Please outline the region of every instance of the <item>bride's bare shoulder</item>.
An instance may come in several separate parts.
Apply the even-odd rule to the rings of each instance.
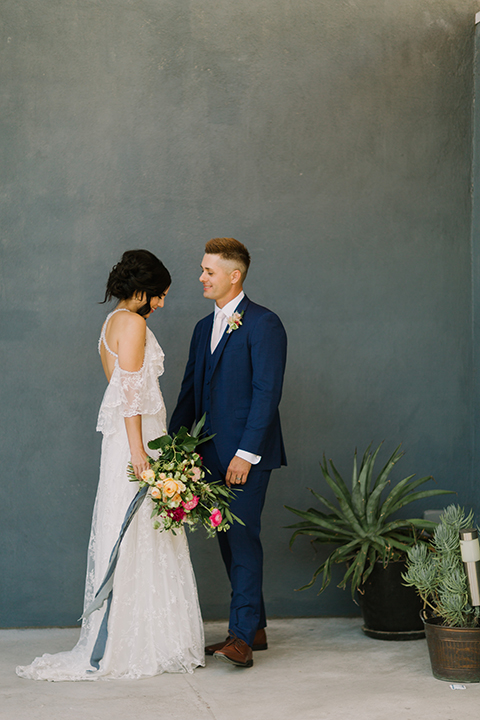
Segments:
[[[113,315],[111,319],[115,323],[116,327],[123,330],[126,329],[130,329],[134,331],[142,328],[145,332],[146,325],[146,321],[142,316],[134,312],[128,311],[126,312],[118,312]]]
[[[116,312],[109,320],[106,330],[106,337],[108,345],[118,354],[123,346],[127,345],[144,347],[146,335],[146,320],[136,313],[128,311],[129,312]]]

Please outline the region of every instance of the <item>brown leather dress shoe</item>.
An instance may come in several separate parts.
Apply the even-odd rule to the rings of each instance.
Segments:
[[[250,667],[253,665],[252,652],[252,648],[244,641],[232,635],[221,650],[216,651],[214,654],[214,658],[240,667]]]
[[[267,639],[265,629],[261,628],[256,632],[251,650],[255,651],[266,650],[268,647]],[[230,639],[228,636],[224,641],[214,644],[209,645],[205,647],[205,654],[211,656],[218,650],[222,650],[225,645]]]

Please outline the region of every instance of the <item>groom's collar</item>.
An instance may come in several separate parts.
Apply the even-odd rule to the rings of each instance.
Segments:
[[[231,316],[234,312],[245,296],[243,289],[240,293],[222,308],[219,308],[215,303],[215,317],[218,312],[222,312],[227,318]]]

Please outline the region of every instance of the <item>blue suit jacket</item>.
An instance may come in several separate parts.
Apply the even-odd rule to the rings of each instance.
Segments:
[[[214,354],[214,364],[210,382],[210,421],[208,431],[215,434],[213,441],[220,460],[226,468],[239,448],[262,457],[256,468],[264,470],[276,468],[286,463],[278,407],[281,398],[287,346],[286,333],[278,316],[266,308],[252,302],[245,296],[236,310],[243,313],[242,326],[228,334],[224,334]],[[189,357],[177,404],[170,423],[170,432],[175,432],[183,425],[190,429],[195,420],[199,420],[205,411],[203,407],[205,368],[210,346],[214,312],[196,324],[191,343]]]

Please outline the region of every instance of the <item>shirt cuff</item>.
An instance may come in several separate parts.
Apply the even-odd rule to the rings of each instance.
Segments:
[[[261,461],[262,457],[258,455],[239,449],[235,454],[237,456],[247,461],[253,465],[257,464]]]

